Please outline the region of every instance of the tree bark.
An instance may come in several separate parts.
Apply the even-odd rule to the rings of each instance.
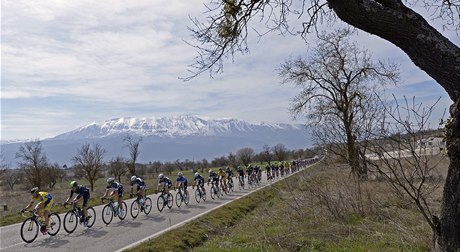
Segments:
[[[369,0],[328,0],[329,7],[335,12],[340,19],[355,27],[380,37],[392,43],[404,51],[414,63],[428,74],[444,88],[454,103],[450,108],[451,123],[447,128],[447,146],[450,163],[447,177],[445,183],[440,217],[433,216],[433,220],[437,223],[434,233],[434,249],[440,251],[456,251],[460,249],[460,213],[459,209],[460,203],[460,140],[460,48],[450,41],[429,24],[422,16],[403,5],[400,0],[387,0],[383,1]]]

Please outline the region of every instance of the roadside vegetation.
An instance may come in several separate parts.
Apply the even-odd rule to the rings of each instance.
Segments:
[[[432,233],[430,227],[416,207],[408,201],[389,184],[377,177],[366,181],[354,180],[350,178],[351,167],[343,163],[333,163],[321,162],[297,174],[233,202],[185,225],[146,242],[128,251],[316,251],[430,251]],[[436,211],[440,208],[441,189],[433,193],[429,202]],[[445,175],[449,162],[445,156],[438,167],[439,172]]]

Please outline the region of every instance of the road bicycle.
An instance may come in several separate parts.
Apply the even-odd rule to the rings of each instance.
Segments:
[[[166,191],[164,187],[161,191],[161,193],[157,200],[157,208],[161,213],[165,206],[168,206],[169,209],[171,209],[173,205],[173,195],[169,192],[170,193],[166,193]]]
[[[133,219],[134,219],[138,216],[140,212],[144,212],[147,216],[151,211],[152,207],[152,202],[151,198],[146,195],[147,189],[145,189],[144,192],[144,196],[142,197],[139,193],[133,194],[130,195],[132,196],[136,195],[137,197],[132,203],[130,209],[130,213]]]
[[[204,188],[202,186],[198,185],[195,191],[195,198],[198,204],[201,200],[206,201],[206,192]]]
[[[229,177],[227,181],[227,188],[228,192],[233,192],[234,188],[233,178]]]
[[[114,216],[119,218],[120,220],[124,220],[127,214],[127,207],[126,203],[122,200],[123,207],[123,211],[121,211],[121,209],[117,202],[116,202],[111,198],[108,199],[106,198],[109,202],[105,205],[102,210],[102,218],[103,222],[107,225],[110,224]],[[102,198],[100,202],[104,202],[104,198]]]
[[[177,207],[180,207],[183,201],[186,205],[188,205],[189,201],[189,194],[187,190],[188,189],[182,188],[184,187],[179,187],[176,196],[176,203]]]
[[[221,194],[220,189],[220,188],[217,184],[216,186],[216,182],[212,181],[210,191],[210,195],[213,200],[217,197],[218,198],[219,198]]]
[[[239,190],[244,189],[244,174],[243,176],[239,176],[238,178],[238,182]]]
[[[78,223],[82,224],[82,223],[87,227],[91,227],[94,225],[96,217],[96,213],[93,207],[88,207],[87,210],[87,219],[83,221],[83,213],[82,208],[78,207],[76,203],[71,203],[72,207],[65,215],[63,220],[63,224],[64,228],[67,233],[71,233],[75,231],[76,228]],[[63,204],[66,209],[67,204]]]
[[[39,230],[42,230],[45,226],[44,219],[41,217],[39,217],[37,211],[33,210],[34,211],[26,211],[33,214],[32,216],[25,219],[21,225],[20,234],[24,242],[29,243],[33,242],[37,238]],[[48,216],[49,220],[48,233],[49,235],[54,236],[58,233],[60,229],[61,221],[59,215],[55,213],[50,213]],[[23,214],[24,217],[28,217],[24,213]]]

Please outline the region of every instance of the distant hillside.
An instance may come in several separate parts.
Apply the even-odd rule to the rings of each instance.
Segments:
[[[156,118],[120,118],[99,122],[95,122],[55,137],[42,140],[46,154],[50,161],[71,165],[71,158],[75,155],[77,148],[86,143],[97,143],[107,150],[105,157],[107,161],[119,155],[128,157],[128,149],[124,147],[123,138],[129,135],[142,137],[140,148],[139,162],[146,163],[150,161],[170,161],[180,159],[200,160],[204,158],[209,160],[219,156],[227,155],[231,152],[235,153],[239,149],[243,147],[250,147],[259,152],[264,144],[273,146],[279,143],[283,144],[290,149],[311,147],[310,135],[304,125],[298,124],[254,124],[235,119],[212,119],[191,115]],[[2,150],[7,161],[13,168],[16,163],[14,157],[21,143],[2,144]]]

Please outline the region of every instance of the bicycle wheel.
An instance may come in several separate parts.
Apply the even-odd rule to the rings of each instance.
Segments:
[[[77,226],[78,222],[78,218],[74,211],[70,211],[65,214],[64,219],[63,225],[65,230],[67,233],[71,233],[74,232]]]
[[[183,198],[182,194],[179,192],[176,194],[176,204],[179,209],[181,205],[182,204]]]
[[[170,192],[167,196],[167,205],[169,209],[171,209],[173,205],[173,196]]]
[[[216,196],[217,194],[217,198],[220,198],[221,194],[220,187],[218,186],[214,189],[215,191]]]
[[[124,220],[126,218],[127,214],[127,203],[126,205],[125,201],[122,201],[123,206],[123,210],[122,212],[120,208],[119,211],[119,212],[118,216],[120,220]]]
[[[216,192],[214,187],[211,187],[210,190],[210,194],[212,199],[214,200],[216,196]]]
[[[201,197],[200,190],[198,189],[196,190],[195,191],[195,199],[197,203],[200,203]]]
[[[87,227],[92,227],[94,225],[96,218],[96,212],[94,208],[92,207],[88,207],[87,210]]]
[[[107,225],[110,224],[113,218],[113,211],[110,205],[108,204],[106,205],[105,205],[102,211],[102,218],[103,222]]]
[[[184,190],[184,198],[183,199],[185,204],[188,205],[189,201],[189,194],[187,190]]]
[[[36,238],[38,234],[39,228],[37,221],[32,218],[27,218],[23,223],[21,227],[21,232],[20,230],[21,238],[22,238],[24,242],[29,243],[33,242]]]
[[[49,228],[48,234],[52,236],[54,236],[59,232],[61,225],[61,220],[58,214],[54,213],[51,213],[49,216],[49,225],[48,230]]]
[[[130,213],[133,219],[135,219],[139,214],[140,209],[139,205],[138,200],[134,200],[131,205],[130,209]]]
[[[148,197],[145,198],[144,207],[144,212],[147,216],[151,211],[152,207],[152,200]]]
[[[204,188],[202,189],[201,190],[201,197],[203,201],[206,201],[206,192]]]
[[[159,212],[163,212],[162,211],[165,205],[165,200],[163,196],[161,194],[157,199],[157,210],[158,208]]]

